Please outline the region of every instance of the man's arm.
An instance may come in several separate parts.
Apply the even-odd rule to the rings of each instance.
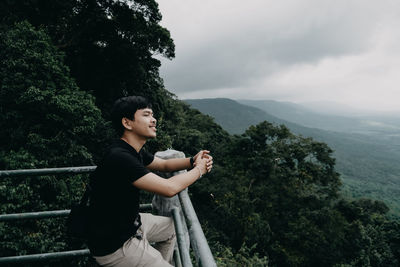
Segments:
[[[169,159],[165,160],[154,156],[154,160],[147,166],[146,167],[151,170],[155,171],[170,172],[177,171],[185,169],[188,169],[192,167],[190,162],[190,158],[177,158]]]
[[[153,161],[147,166],[145,166],[149,169],[154,171],[171,172],[187,169],[193,167],[190,162],[190,158],[177,158],[169,159],[165,160],[160,158],[155,157]],[[195,162],[199,156],[201,158],[206,158],[209,160],[206,162],[212,162],[212,158],[208,150],[202,150],[199,152],[193,157]],[[207,171],[211,171],[208,168]]]
[[[171,197],[178,193],[196,181],[200,176],[206,174],[207,170],[212,168],[212,161],[210,161],[206,158],[197,157],[195,163],[197,166],[190,171],[176,175],[171,178],[165,179],[153,173],[149,173],[145,175],[132,183],[138,188],[164,196]]]

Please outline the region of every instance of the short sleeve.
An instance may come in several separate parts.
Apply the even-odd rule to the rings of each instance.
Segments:
[[[141,159],[135,156],[128,152],[122,152],[124,153],[119,153],[112,156],[110,160],[111,166],[109,166],[117,172],[112,176],[123,178],[121,179],[126,179],[131,182],[133,182],[142,177],[150,172],[145,166]]]
[[[149,166],[147,165],[151,164],[154,159],[154,155],[146,151],[141,151],[142,158],[143,160],[143,165],[145,166]]]

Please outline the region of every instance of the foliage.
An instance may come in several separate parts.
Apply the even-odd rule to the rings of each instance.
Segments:
[[[335,152],[331,155],[336,159],[336,170],[340,172],[343,183],[342,193],[349,197],[367,197],[384,201],[390,207],[389,216],[400,218],[400,166],[398,162],[400,155],[400,149],[393,130],[385,127],[376,132],[377,128],[365,129],[366,124],[361,122],[375,118],[364,119],[328,116],[315,113],[297,105],[273,101],[235,101],[228,99],[215,98],[217,99],[194,99],[185,101],[202,112],[215,118],[215,121],[231,134],[241,134],[249,127],[265,120],[278,124],[284,124],[291,132],[313,138],[328,145]],[[386,122],[389,124],[398,125],[398,121],[393,119]],[[385,122],[389,119],[380,118],[376,121]],[[359,134],[364,132],[368,134]]]
[[[0,169],[12,169],[90,165],[94,163],[90,152],[97,142],[96,133],[104,127],[100,110],[95,106],[93,97],[88,93],[80,91],[69,75],[68,69],[63,63],[63,55],[52,45],[49,37],[42,31],[37,31],[28,22],[22,22],[0,34],[0,121],[1,125],[0,138],[1,145],[0,156]],[[11,213],[69,208],[73,202],[77,201],[83,190],[85,178],[81,176],[69,177],[55,177],[51,176],[35,177],[24,177],[18,178],[2,178],[0,189],[1,213]],[[1,243],[1,255],[10,255],[65,250],[66,244],[62,219],[46,220],[21,222],[16,225],[2,223],[1,234],[5,241]]]
[[[351,202],[340,198],[339,192],[340,186],[339,176],[334,169],[334,160],[331,156],[332,150],[324,144],[305,138],[293,135],[284,126],[276,127],[266,121],[250,128],[243,135],[234,137],[228,147],[224,147],[224,157],[216,167],[215,172],[199,186],[195,186],[192,190],[196,207],[202,220],[206,220],[212,238],[238,251],[243,243],[254,246],[260,255],[268,255],[270,266],[314,266],[342,264],[352,264],[352,266],[385,266],[398,264],[396,257],[398,241],[389,242],[383,227],[392,224],[384,217],[389,208],[383,203],[378,201],[362,200]]]
[[[142,95],[147,97],[154,103],[156,114],[164,110],[163,105],[164,99],[171,94],[163,88],[162,80],[157,72],[161,62],[152,56],[158,54],[170,58],[174,58],[174,45],[169,33],[166,29],[160,26],[161,17],[156,0],[137,0],[133,1],[123,0],[86,0],[82,1],[74,0],[66,1],[62,0],[42,1],[24,0],[22,1],[2,1],[0,5],[0,16],[3,20],[3,24],[10,25],[22,20],[28,20],[33,26],[45,28],[51,37],[54,44],[66,54],[66,64],[70,67],[72,75],[81,89],[92,93],[96,98],[97,104],[107,116],[111,104],[118,98],[125,95]]]
[[[28,23],[24,22],[18,24],[12,29],[1,34],[0,47],[0,121],[1,125],[0,140],[2,153],[9,153],[15,157],[30,157],[30,167],[59,166],[89,164],[93,158],[87,148],[94,147],[94,141],[87,140],[87,136],[94,136],[103,124],[100,111],[94,104],[94,98],[89,94],[79,90],[74,81],[69,77],[68,69],[62,62],[62,54],[57,51],[46,34],[42,31],[36,31]],[[27,166],[18,166],[3,157],[1,164],[2,169],[22,167]]]
[[[216,244],[211,244],[211,248],[214,253],[215,258],[217,266],[224,267],[263,267],[268,266],[268,258],[265,256],[261,256],[257,253],[254,253],[255,246],[250,247],[250,248],[243,244],[240,249],[236,252],[232,252],[231,248],[224,246],[217,242]]]

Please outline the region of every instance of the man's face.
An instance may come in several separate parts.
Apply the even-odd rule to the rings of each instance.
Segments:
[[[156,128],[156,120],[153,116],[153,112],[151,108],[147,108],[143,109],[138,109],[134,115],[134,119],[131,124],[133,129],[132,128],[133,133],[134,133],[140,137],[147,138],[145,139],[151,138],[155,138],[157,129]]]

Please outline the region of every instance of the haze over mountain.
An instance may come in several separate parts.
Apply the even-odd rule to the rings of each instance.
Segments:
[[[318,112],[316,112],[316,105],[311,108],[301,105],[288,102],[281,102],[270,100],[240,100],[237,102],[247,105],[259,108],[272,115],[285,120],[299,124],[303,126],[322,129],[331,131],[349,133],[356,133],[375,136],[380,139],[385,138],[389,140],[394,139],[400,140],[400,114],[397,118],[393,115],[385,115],[381,113],[372,114],[354,109],[352,111],[344,109],[342,112],[338,111],[342,106],[338,106],[334,110],[332,103],[330,103],[330,108],[326,109],[322,107],[318,108]],[[350,114],[348,116],[340,115],[346,113]]]
[[[284,124],[293,132],[328,144],[334,151],[334,156],[337,161],[337,169],[343,179],[345,188],[351,195],[359,197],[364,196],[383,200],[393,209],[392,213],[400,214],[400,148],[399,125],[393,117],[386,122],[377,119],[378,117],[369,119],[365,117],[359,118],[318,114],[300,105],[292,103],[267,100],[253,101],[246,100],[236,101],[224,98],[215,99],[189,99],[184,101],[193,107],[215,118],[215,121],[230,133],[238,134],[242,133],[250,126],[265,120],[277,124]],[[363,121],[369,121],[374,123],[363,123]],[[255,106],[244,105],[248,103]]]
[[[297,103],[297,104],[315,112],[330,115],[335,115],[347,117],[374,116],[378,115],[381,116],[395,116],[400,117],[400,108],[396,111],[380,111],[369,109],[361,109],[340,103],[331,101],[312,101],[308,102],[301,102]]]

